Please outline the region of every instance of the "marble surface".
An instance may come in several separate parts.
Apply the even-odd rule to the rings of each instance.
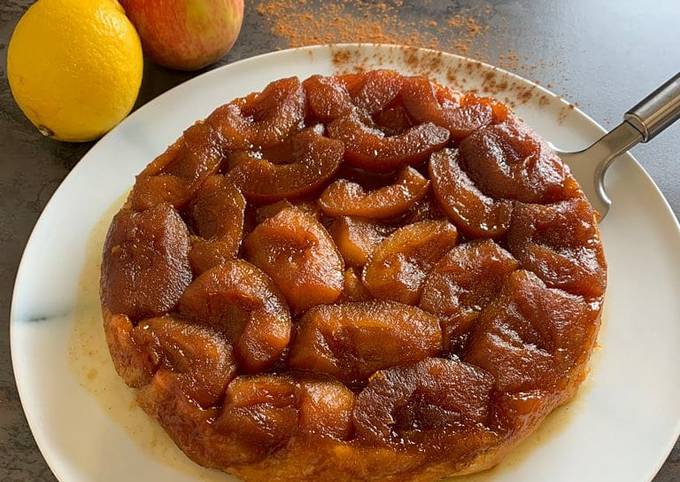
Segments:
[[[576,102],[597,121],[609,128],[615,126],[624,110],[680,68],[680,50],[668,46],[680,44],[680,31],[676,28],[680,5],[676,0],[658,0],[651,12],[647,3],[622,0],[617,2],[580,0],[563,1],[500,0],[489,2],[491,7],[484,21],[489,27],[484,48],[485,60],[498,60],[510,48],[534,67],[518,71]],[[24,419],[11,371],[8,337],[9,309],[14,278],[23,248],[34,224],[47,201],[61,181],[92,144],[62,144],[41,137],[23,116],[12,100],[6,78],[6,46],[14,26],[31,1],[27,0],[4,0],[0,6],[0,47],[2,54],[0,98],[0,253],[0,316],[3,322],[0,331],[0,481],[55,481],[39,452]],[[674,126],[649,145],[640,147],[634,152],[667,197],[676,215],[680,215],[680,168],[678,162],[680,147],[680,126]],[[271,35],[269,21],[255,12],[257,2],[246,0],[247,6],[243,31],[237,45],[222,62],[229,62],[287,46],[286,41]],[[147,62],[143,87],[138,102],[139,106],[194,74],[171,72],[160,69]],[[463,11],[475,1],[414,1],[404,1],[403,15],[419,19],[435,18]],[[680,481],[680,445],[676,446],[656,478],[656,482]]]

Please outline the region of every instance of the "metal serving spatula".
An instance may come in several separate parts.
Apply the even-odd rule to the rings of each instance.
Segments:
[[[600,213],[601,219],[605,217],[611,205],[611,201],[604,187],[604,179],[607,169],[616,158],[640,142],[646,143],[680,118],[680,71],[625,114],[623,122],[589,147],[579,152],[563,152],[557,149],[554,150],[570,168],[592,205]]]

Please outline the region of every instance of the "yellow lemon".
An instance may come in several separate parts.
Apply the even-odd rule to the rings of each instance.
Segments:
[[[16,26],[9,43],[7,63],[9,82],[14,98],[25,115],[45,134],[64,141],[85,141],[100,137],[123,119],[130,111],[137,97],[142,78],[143,62],[141,43],[135,29],[116,0],[38,0],[24,15]]]

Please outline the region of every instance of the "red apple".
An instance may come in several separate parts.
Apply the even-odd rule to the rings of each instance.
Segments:
[[[244,8],[243,0],[119,0],[140,36],[145,54],[155,62],[166,67],[181,70],[196,70],[215,62],[227,53],[236,41],[242,24]]]

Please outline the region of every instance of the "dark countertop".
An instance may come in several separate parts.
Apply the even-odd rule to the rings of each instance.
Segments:
[[[549,87],[577,104],[606,128],[615,127],[624,111],[680,69],[680,2],[676,0],[658,0],[652,3],[629,0],[492,0],[482,14],[484,24],[490,26],[483,35],[474,39],[470,53],[483,50],[482,59],[503,65],[502,57],[510,50],[524,60],[514,70]],[[55,481],[37,448],[25,420],[15,387],[11,366],[8,335],[10,303],[15,274],[24,246],[41,211],[61,181],[92,144],[64,144],[41,137],[13,102],[6,77],[6,49],[13,27],[32,0],[4,0],[0,6],[0,47],[3,61],[0,90],[0,253],[0,318],[3,322],[0,331],[0,481]],[[677,216],[680,211],[680,126],[676,125],[647,145],[636,148],[634,154],[658,184]],[[230,62],[287,46],[287,41],[272,35],[269,19],[256,13],[257,1],[246,0],[246,16],[240,39],[223,63]],[[476,5],[475,11],[481,11],[475,0],[406,0],[400,10],[400,15],[415,21],[449,16]],[[171,87],[195,75],[166,71],[147,63],[139,106]],[[680,443],[675,448],[656,477],[655,482],[680,481]]]

